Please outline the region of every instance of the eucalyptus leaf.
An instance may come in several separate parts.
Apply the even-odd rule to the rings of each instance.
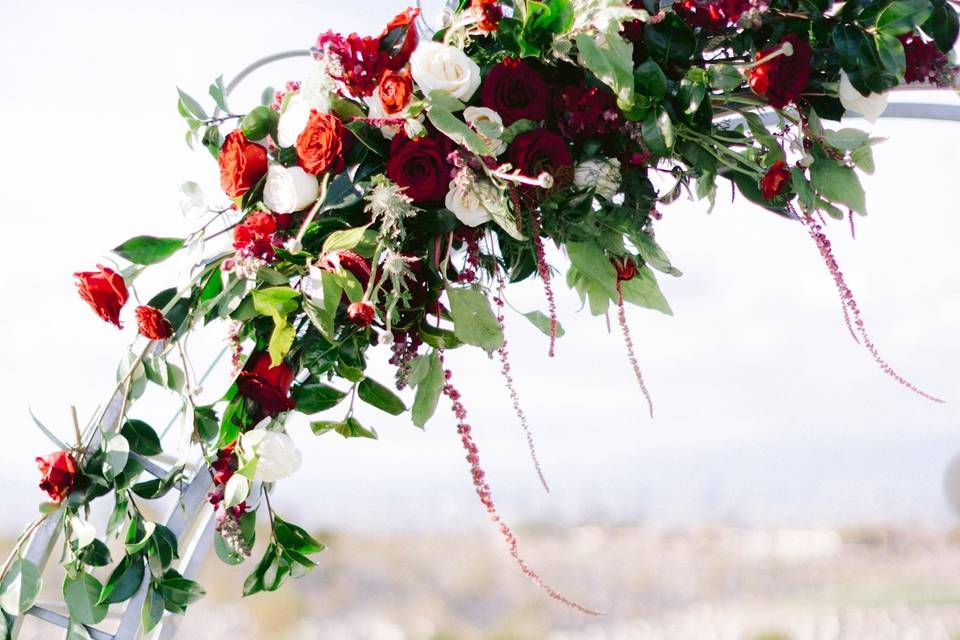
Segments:
[[[428,118],[437,130],[459,145],[467,148],[479,156],[491,157],[495,156],[485,141],[475,132],[449,111],[438,107],[431,107],[427,113]]]
[[[446,291],[450,302],[450,309],[454,324],[454,332],[457,338],[468,344],[481,347],[489,353],[503,345],[504,338],[502,330],[493,312],[487,297],[478,287],[467,287],[461,288],[448,286]]]

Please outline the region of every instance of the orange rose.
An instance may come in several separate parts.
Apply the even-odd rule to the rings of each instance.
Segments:
[[[402,112],[410,103],[413,92],[413,84],[411,76],[406,72],[386,72],[379,83],[379,97],[385,113],[389,116]]]
[[[221,148],[219,158],[221,173],[221,186],[229,197],[234,198],[241,196],[248,191],[266,174],[268,166],[267,153],[263,147],[248,140],[240,130],[236,130],[227,135]]]
[[[338,172],[342,170],[345,165],[341,154],[345,151],[344,139],[346,131],[341,122],[336,116],[313,110],[306,127],[297,139],[296,146],[299,166],[311,175],[318,175],[331,170]]]

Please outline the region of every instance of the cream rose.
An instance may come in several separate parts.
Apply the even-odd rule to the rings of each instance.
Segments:
[[[302,463],[302,455],[289,435],[280,432],[261,430],[253,430],[242,435],[240,445],[245,457],[254,457],[258,460],[254,477],[263,482],[273,482],[281,480],[291,475],[299,469]]]
[[[276,213],[292,213],[306,208],[315,202],[319,195],[319,184],[316,177],[309,174],[300,167],[284,167],[278,164],[272,164],[269,168],[264,186],[263,197],[264,204],[272,211]]]
[[[495,111],[487,107],[466,107],[463,113],[465,121],[472,127],[488,146],[495,156],[499,156],[505,151],[507,146],[500,138],[504,130],[504,126],[501,116]]]
[[[491,213],[485,205],[477,184],[473,187],[465,187],[452,181],[445,200],[445,205],[447,209],[454,213],[458,220],[465,225],[472,227],[478,226],[492,219]]]
[[[580,188],[595,188],[596,195],[609,200],[618,192],[621,184],[620,161],[616,159],[590,159],[577,165],[574,175],[574,185]]]
[[[883,113],[887,106],[887,94],[870,93],[867,97],[862,94],[853,86],[845,72],[841,70],[839,88],[839,98],[841,103],[846,110],[858,113],[873,124]]]
[[[463,101],[469,100],[480,86],[481,75],[479,66],[458,48],[435,42],[421,42],[410,58],[411,71],[414,80],[421,90],[426,95],[435,90],[445,90],[455,97]]]

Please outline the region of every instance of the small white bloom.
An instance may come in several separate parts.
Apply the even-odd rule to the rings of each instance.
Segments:
[[[476,227],[492,219],[491,213],[485,205],[476,185],[459,185],[452,181],[445,202],[446,208],[453,212],[460,222],[471,227]]]
[[[82,549],[91,544],[96,537],[96,530],[94,526],[86,520],[78,516],[73,516],[69,518],[70,534],[70,540],[76,543],[78,550]]]
[[[495,155],[499,156],[505,151],[507,146],[500,138],[504,130],[504,124],[500,115],[495,111],[489,108],[472,106],[466,108],[463,113],[464,119],[477,133]]]
[[[595,188],[596,194],[602,198],[609,200],[619,191],[621,183],[620,161],[616,159],[591,159],[581,163],[575,168],[574,181],[575,185],[580,188]]]
[[[435,42],[421,42],[412,55],[410,61],[413,78],[423,93],[427,95],[434,90],[446,90],[454,97],[467,102],[481,85],[481,74],[479,66],[458,48]]]
[[[309,174],[300,167],[287,167],[277,164],[272,164],[269,168],[264,186],[263,197],[264,204],[272,211],[276,213],[291,213],[302,210],[316,201],[319,196],[319,184],[316,177]]]
[[[878,94],[873,92],[866,97],[853,86],[845,72],[841,71],[839,87],[839,98],[841,103],[846,110],[855,112],[860,114],[871,123],[876,122],[886,109],[888,99],[886,93]]]
[[[275,482],[290,476],[300,468],[302,461],[302,454],[296,447],[292,438],[285,433],[262,430],[255,430],[245,433],[241,438],[241,447],[246,455],[251,455],[257,458],[255,478],[263,482]]]
[[[295,145],[299,136],[307,126],[313,107],[310,103],[300,92],[289,97],[282,112],[279,117],[277,128],[277,144],[281,147],[291,147]]]

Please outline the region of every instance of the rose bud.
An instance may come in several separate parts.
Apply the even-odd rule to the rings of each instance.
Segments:
[[[240,130],[235,130],[227,135],[221,148],[218,160],[221,173],[221,186],[228,196],[232,198],[240,197],[252,188],[263,176],[267,171],[268,166],[267,151],[261,146],[248,140]]]
[[[767,171],[760,182],[761,193],[764,199],[771,200],[780,195],[788,184],[791,178],[791,174],[783,160],[777,160]]]
[[[120,311],[129,298],[128,291],[122,276],[113,270],[98,264],[98,271],[92,272],[78,272],[73,274],[77,281],[78,290],[82,299],[87,302],[104,321],[110,322],[122,329],[119,319]]]
[[[628,256],[623,258],[612,258],[611,262],[615,268],[617,273],[617,281],[620,282],[632,280],[636,274],[636,265],[633,258]]]
[[[164,340],[173,336],[173,327],[160,310],[149,306],[141,305],[135,311],[137,321],[140,334],[151,340]]]
[[[273,367],[269,353],[261,352],[252,356],[247,368],[238,375],[237,386],[240,394],[258,404],[267,415],[274,415],[294,408],[294,402],[289,396],[289,389],[294,377],[294,372],[285,362]]]
[[[58,451],[45,457],[37,457],[36,461],[41,473],[40,488],[47,493],[54,502],[62,502],[72,491],[77,470],[76,462],[70,453],[63,451]]]
[[[375,315],[375,310],[373,306],[366,302],[357,302],[349,305],[347,311],[347,315],[351,322],[361,328],[365,328],[371,324]]]

